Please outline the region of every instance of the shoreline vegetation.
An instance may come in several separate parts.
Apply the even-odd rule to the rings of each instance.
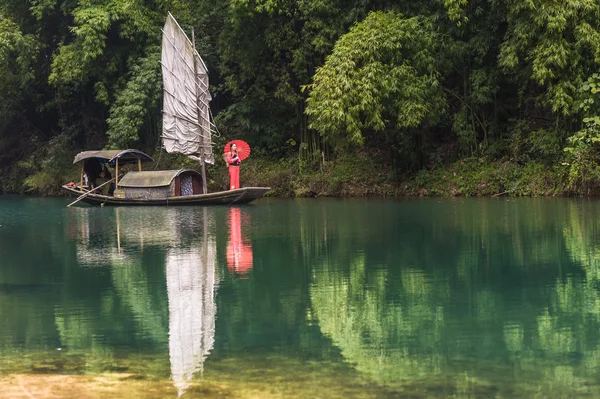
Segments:
[[[356,197],[547,197],[594,196],[600,194],[597,187],[591,184],[575,186],[569,183],[569,170],[563,165],[547,165],[534,161],[521,164],[510,160],[492,161],[477,157],[463,159],[433,168],[420,170],[411,174],[397,175],[391,165],[379,162],[380,154],[363,151],[336,157],[332,161],[321,160],[308,166],[292,154],[287,158],[276,160],[252,157],[243,164],[241,171],[242,186],[268,186],[273,189],[266,196],[287,198],[328,197],[348,198]],[[25,177],[23,186],[12,193],[48,196],[61,196],[60,185],[79,179],[79,172],[66,163],[52,170],[42,170]],[[179,155],[172,155],[158,149],[155,154],[155,161],[146,165],[144,170],[165,169],[198,169],[197,163]],[[217,155],[215,165],[207,168],[208,192],[226,190],[228,181],[227,168]]]
[[[583,187],[573,187],[568,180],[568,170],[561,166],[554,167],[531,161],[522,165],[509,161],[495,161],[489,162],[481,158],[468,158],[430,170],[424,170],[403,176],[398,176],[376,160],[363,154],[362,156],[338,158],[336,161],[326,162],[315,172],[299,173],[299,168],[291,162],[287,163],[260,160],[242,170],[242,181],[249,186],[258,185],[269,186],[273,188],[269,195],[281,197],[401,197],[405,196],[428,197],[496,197],[500,196],[515,197],[570,196],[595,195],[599,193],[591,185],[585,188],[590,190],[585,192]]]
[[[37,3],[0,1],[0,193],[58,194],[61,185],[78,176],[72,169],[73,154],[84,150],[135,148],[155,155],[175,167],[196,167],[189,161],[160,155],[163,107],[161,30],[170,11],[188,34],[195,28],[195,45],[209,71],[210,108],[219,131],[212,136],[217,154],[230,139],[242,139],[252,146],[252,158],[241,167],[241,184],[274,187],[271,195],[289,197],[334,196],[591,196],[600,194],[600,16],[598,0],[550,2],[488,2],[479,0],[399,1],[258,1],[200,0],[196,3],[132,3],[115,0],[100,4],[77,1],[62,5],[52,0]],[[226,188],[225,166],[209,167],[210,190]]]

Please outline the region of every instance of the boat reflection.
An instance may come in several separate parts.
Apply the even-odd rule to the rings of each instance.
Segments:
[[[170,208],[143,209],[115,208],[108,216],[106,211],[101,215],[92,214],[97,210],[87,208],[72,209],[77,215],[71,238],[76,241],[78,262],[93,267],[111,265],[114,288],[134,314],[138,329],[150,336],[156,344],[165,344],[167,340],[166,317],[162,319],[153,313],[157,311],[157,296],[145,280],[152,267],[144,264],[142,254],[154,246],[152,252],[164,257],[168,311],[168,345],[172,379],[180,397],[188,390],[196,373],[202,374],[204,362],[214,347],[216,308],[216,293],[219,280],[216,259],[216,249],[214,209]]]
[[[227,260],[229,269],[236,274],[246,274],[253,268],[253,261],[252,246],[248,239],[242,235],[242,212],[240,208],[230,208],[229,213],[229,222],[230,234],[227,249]],[[248,214],[244,214],[245,221],[247,222]]]
[[[207,254],[197,250],[186,250],[172,249],[167,255],[166,271],[169,306],[169,352],[171,364],[171,376],[178,390],[178,396],[182,395],[189,387],[194,374],[199,371],[203,372],[203,365],[214,345],[216,306],[215,298],[217,281],[214,264],[214,250],[209,248]]]
[[[179,398],[188,389],[194,374],[199,371],[203,373],[203,365],[214,345],[216,309],[216,288],[218,284],[218,277],[216,271],[216,242],[213,236],[209,236],[209,228],[208,211],[205,207],[203,211],[203,238],[200,245],[193,245],[189,248],[181,247],[175,247],[168,249],[166,257],[166,268],[167,290],[169,306],[169,350],[171,365],[171,375],[177,389]]]

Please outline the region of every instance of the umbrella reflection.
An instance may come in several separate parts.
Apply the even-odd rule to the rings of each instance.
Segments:
[[[229,217],[230,235],[227,250],[227,260],[229,269],[233,272],[239,274],[243,274],[247,273],[252,269],[253,263],[252,245],[242,234],[242,211],[238,208],[230,208],[229,213]],[[249,215],[244,215],[245,217],[249,217]]]

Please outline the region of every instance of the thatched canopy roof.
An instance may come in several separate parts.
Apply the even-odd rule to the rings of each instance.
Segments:
[[[201,176],[198,172],[191,170],[180,169],[178,170],[145,171],[137,172],[128,172],[119,182],[119,187],[134,187],[141,188],[162,187],[170,185],[174,178],[183,173],[197,175],[201,180]]]
[[[107,150],[85,151],[76,155],[73,162],[74,164],[90,158],[96,158],[102,162],[114,163],[118,158],[120,164],[131,163],[136,163],[139,157],[143,161],[153,161],[152,157],[140,151],[133,149],[129,149],[125,150]]]

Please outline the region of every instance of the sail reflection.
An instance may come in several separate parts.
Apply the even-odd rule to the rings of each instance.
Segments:
[[[171,364],[171,376],[177,389],[179,398],[189,388],[194,374],[198,371],[202,374],[204,362],[214,347],[215,333],[216,303],[216,288],[218,284],[218,278],[216,270],[216,242],[213,236],[208,235],[210,222],[207,208],[204,208],[202,222],[202,240],[191,244],[189,248],[175,247],[169,248],[166,255],[166,269],[167,289],[169,308],[169,352]],[[189,218],[177,218],[181,223],[177,226],[186,227],[184,219],[189,221]]]
[[[242,235],[242,213],[240,208],[231,208],[229,211],[229,223],[230,233],[227,250],[227,256],[228,266],[231,271],[238,274],[244,274],[249,272],[253,266],[252,244]],[[244,214],[246,218],[250,215]]]
[[[111,209],[79,208],[74,210],[73,225],[69,227],[72,239],[76,242],[78,262],[89,267],[110,266],[113,286],[121,299],[133,314],[137,329],[156,344],[162,346],[168,344],[171,377],[180,397],[188,390],[195,373],[202,373],[204,362],[214,347],[216,307],[216,291],[219,281],[216,259],[215,219],[213,210],[206,208],[119,208]],[[152,259],[154,253],[164,259],[167,301],[150,283],[149,273],[153,273],[153,266],[144,263],[144,259]],[[144,252],[148,252],[147,258],[143,257]]]
[[[169,308],[169,352],[171,364],[171,375],[180,396],[190,387],[190,383],[194,373],[203,371],[203,365],[214,345],[215,321],[216,312],[215,289],[218,280],[215,271],[215,258],[214,241],[210,241],[202,250],[173,248],[168,251],[166,259],[166,271]]]

